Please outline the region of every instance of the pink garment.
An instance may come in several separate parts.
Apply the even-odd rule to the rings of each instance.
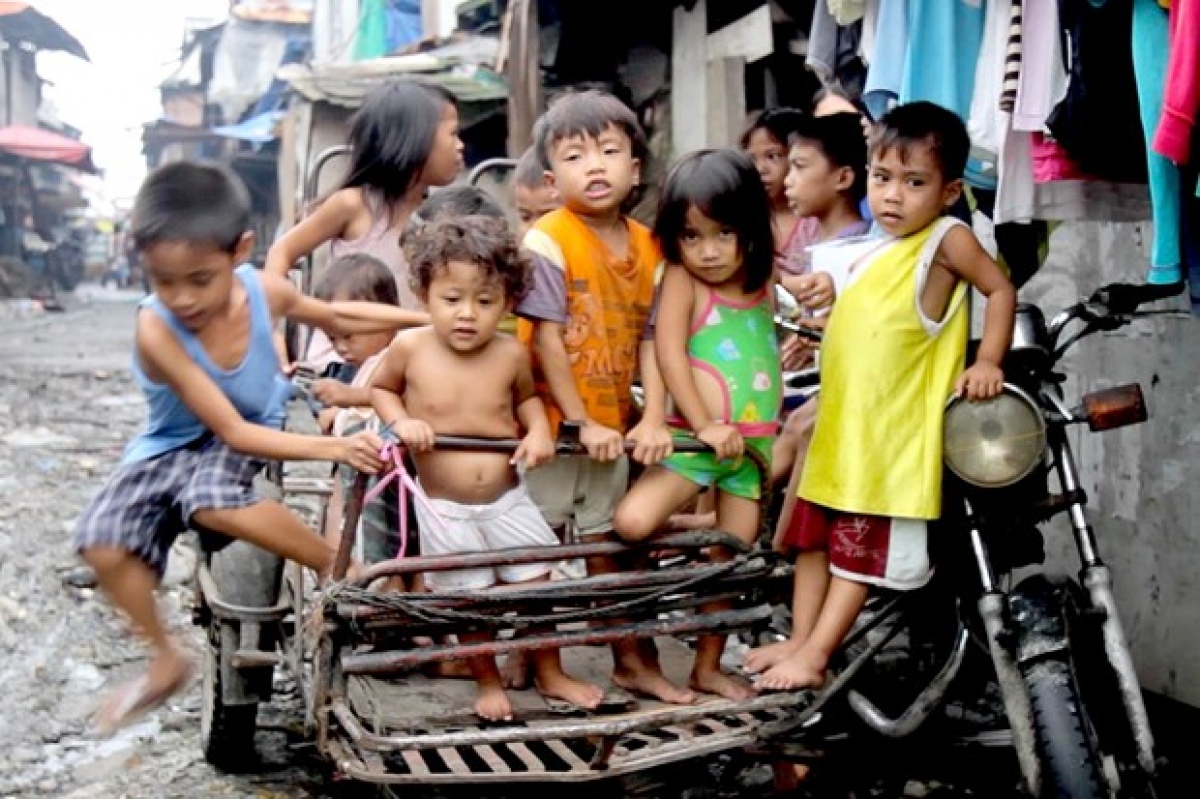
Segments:
[[[390,213],[379,196],[362,189],[365,201],[372,214],[372,225],[361,237],[352,240],[334,239],[330,242],[332,260],[348,255],[362,253],[374,256],[384,263],[396,277],[400,308],[418,310],[424,308],[409,286],[409,268],[400,246],[401,228],[391,226]],[[314,329],[303,361],[319,371],[331,363],[340,361],[327,335],[319,329]]]
[[[372,215],[372,225],[361,237],[351,240],[335,239],[330,242],[332,259],[336,259],[346,255],[362,253],[376,257],[391,269],[397,280],[400,307],[411,310],[418,310],[423,307],[409,286],[409,269],[400,245],[400,235],[402,227],[392,227],[389,210],[380,198],[364,189],[363,193],[366,204]]]
[[[777,266],[783,274],[798,275],[806,274],[811,271],[811,248],[821,242],[821,232],[820,221],[816,216],[802,217],[796,224],[784,245],[777,261]],[[849,238],[867,233],[870,229],[870,223],[863,219],[847,226],[835,234],[833,240]]]
[[[1083,172],[1056,140],[1041,133],[1032,134],[1031,154],[1034,182],[1041,183],[1069,180],[1096,180],[1098,179]]]
[[[1200,102],[1200,0],[1173,0],[1170,10],[1169,29],[1169,52],[1166,81],[1163,96],[1163,110],[1151,149],[1178,164],[1187,164],[1190,158],[1190,142]]]

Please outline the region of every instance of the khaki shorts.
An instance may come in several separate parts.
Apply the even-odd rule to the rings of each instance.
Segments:
[[[547,522],[552,528],[559,528],[573,521],[576,536],[605,535],[613,530],[613,519],[616,507],[628,489],[629,464],[625,456],[610,462],[595,461],[584,455],[573,455],[558,458],[547,465],[528,471],[525,477],[530,494]]]

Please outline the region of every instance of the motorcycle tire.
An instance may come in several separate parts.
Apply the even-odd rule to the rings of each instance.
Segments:
[[[1024,673],[1030,697],[1038,746],[1043,768],[1043,799],[1110,799],[1090,721],[1087,716],[1073,670],[1068,660],[1055,658],[1037,662]]]
[[[200,736],[202,753],[207,762],[222,770],[235,773],[246,769],[255,762],[257,755],[255,741],[259,703],[227,704],[223,696],[222,659],[229,656],[231,648],[236,647],[237,639],[236,631],[214,618],[210,623],[208,641],[203,654],[201,695]]]

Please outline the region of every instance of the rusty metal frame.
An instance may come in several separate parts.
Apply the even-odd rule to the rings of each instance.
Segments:
[[[378,735],[369,731],[360,721],[344,700],[335,700],[330,712],[356,748],[378,752],[437,749],[451,747],[536,741],[550,739],[579,739],[622,736],[629,733],[760,711],[791,708],[811,698],[811,691],[782,693],[765,693],[743,701],[722,699],[701,703],[606,717],[597,715],[527,726],[519,725],[413,733],[401,735]]]
[[[733,536],[715,530],[670,535],[635,545],[612,541],[387,561],[369,567],[346,585],[354,590],[322,606],[323,620],[294,636],[293,645],[306,648],[312,655],[308,718],[315,729],[318,750],[335,761],[340,772],[356,780],[390,783],[419,782],[463,783],[508,780],[589,780],[699,756],[754,742],[759,723],[748,717],[725,729],[716,719],[771,710],[778,724],[783,710],[804,702],[811,692],[759,695],[741,703],[724,699],[693,706],[637,711],[607,716],[584,713],[527,726],[477,727],[470,725],[403,735],[377,735],[368,731],[348,703],[348,676],[388,674],[439,661],[528,650],[609,643],[619,640],[735,631],[761,624],[770,617],[770,607],[762,602],[713,612],[661,617],[663,610],[695,607],[752,593],[785,577],[787,568]],[[653,599],[651,618],[564,630],[537,629],[527,636],[476,643],[429,646],[399,651],[355,652],[347,645],[370,631],[409,640],[421,630],[421,621],[398,609],[376,606],[354,598],[379,578],[433,571],[555,561],[649,551],[697,554],[717,546],[734,553],[735,563],[696,564],[691,559],[660,572],[630,572],[557,582],[553,590],[503,589],[468,598],[438,594],[404,595],[404,600],[435,608],[501,608],[581,606],[606,592],[651,592],[680,584],[680,592]],[[539,741],[565,748],[564,740],[583,737],[597,744],[591,762],[567,772],[533,771],[514,774],[452,773],[415,775],[391,771],[380,754],[395,753],[417,766],[420,752],[462,745],[478,747]],[[332,572],[334,582],[345,581],[368,480],[359,474],[347,498],[342,533]],[[712,734],[683,730],[679,742],[645,751],[622,749],[621,736],[678,725],[703,724],[707,719],[724,731]],[[439,447],[512,449],[518,441],[439,437]],[[579,452],[578,434],[568,430],[558,444],[560,453]],[[424,626],[444,630],[461,622],[440,622]],[[686,585],[691,577],[700,578],[691,591]],[[703,448],[694,442],[680,449]]]
[[[483,608],[501,608],[510,611],[549,605],[560,607],[613,598],[628,592],[671,587],[679,584],[681,577],[697,581],[704,581],[709,591],[738,589],[743,593],[747,584],[758,589],[779,581],[791,574],[789,569],[772,564],[764,559],[754,559],[731,568],[707,567],[690,567],[691,575],[681,570],[635,572],[600,575],[594,577],[554,581],[554,590],[510,588],[479,596],[465,597],[459,594],[436,594],[402,593],[394,595],[416,604],[433,609]],[[374,626],[418,626],[423,622],[404,620],[402,610],[347,600],[336,603],[335,615],[350,622],[358,629]],[[656,607],[661,612],[691,601],[685,595],[677,599],[662,599]]]
[[[509,639],[498,639],[484,642],[429,646],[403,651],[352,653],[343,654],[339,660],[341,669],[345,674],[381,675],[414,668],[430,663],[542,649],[614,643],[623,639],[726,632],[745,628],[768,619],[772,613],[768,605],[667,619],[655,619],[627,624],[590,627],[582,629],[531,635]]]

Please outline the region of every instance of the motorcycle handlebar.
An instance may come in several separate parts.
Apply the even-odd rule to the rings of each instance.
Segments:
[[[1086,299],[1061,312],[1049,325],[1049,333],[1054,346],[1055,361],[1062,357],[1071,346],[1092,333],[1104,330],[1115,330],[1129,323],[1138,312],[1140,306],[1174,296],[1182,292],[1185,284],[1180,283],[1162,285],[1115,283],[1104,286],[1095,291]],[[1065,329],[1072,320],[1085,321],[1085,327],[1060,344],[1059,340]]]
[[[1133,313],[1142,305],[1179,295],[1184,289],[1184,282],[1163,285],[1145,284],[1113,283],[1096,290],[1088,299],[1088,303],[1103,306],[1109,314],[1124,315]]]
[[[792,320],[777,315],[775,322],[778,327],[815,343],[820,343],[823,339],[823,334],[821,331],[811,328]]]

